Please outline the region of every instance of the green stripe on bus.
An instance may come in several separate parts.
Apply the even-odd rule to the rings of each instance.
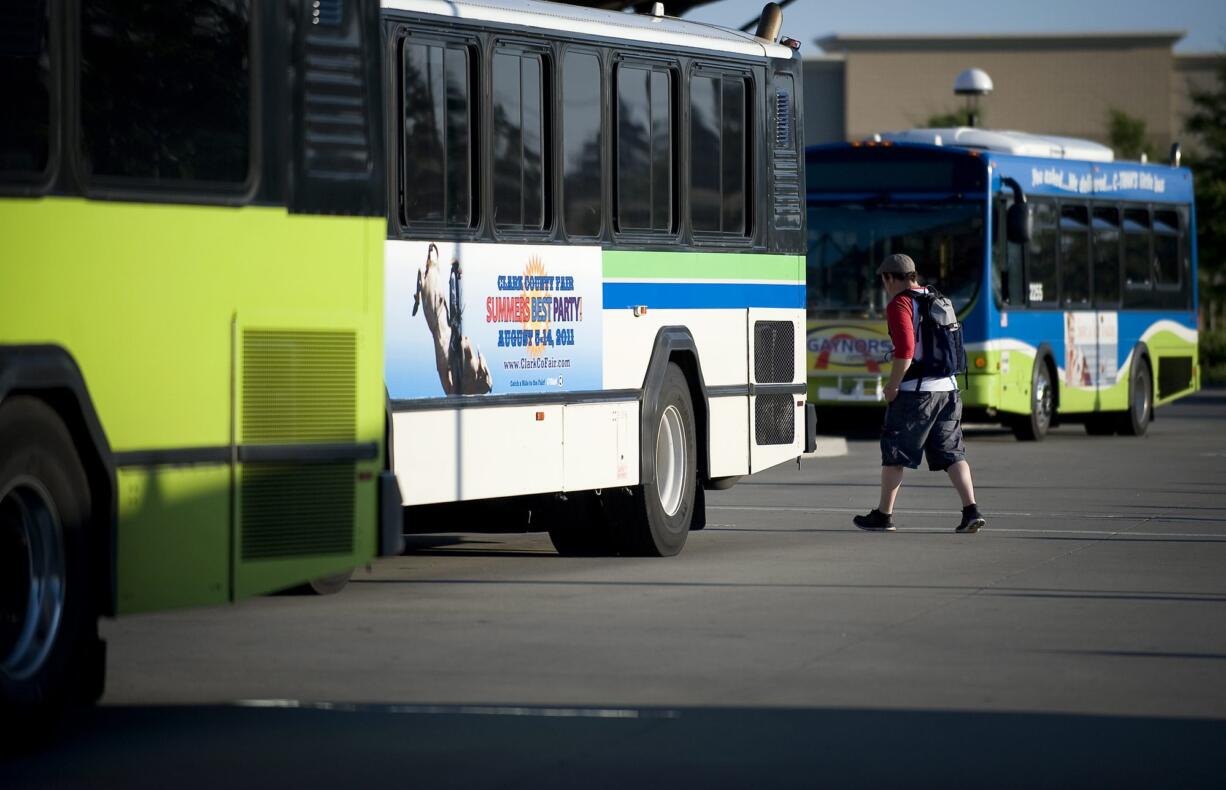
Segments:
[[[605,251],[602,256],[604,277],[622,279],[706,279],[772,281],[795,283],[804,282],[804,257],[799,255],[771,255],[751,253],[715,253],[636,251]]]

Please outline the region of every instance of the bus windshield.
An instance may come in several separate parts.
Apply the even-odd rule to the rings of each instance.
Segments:
[[[876,318],[884,316],[885,296],[875,277],[876,267],[887,254],[904,253],[915,259],[922,283],[932,284],[950,297],[959,313],[970,304],[978,291],[984,257],[984,205],[977,202],[922,202],[870,203],[812,204],[808,207],[807,282],[807,306],[810,312],[847,317]]]

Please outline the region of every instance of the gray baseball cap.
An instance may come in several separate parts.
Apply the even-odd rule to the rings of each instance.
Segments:
[[[914,273],[917,271],[915,263],[908,255],[902,254],[893,254],[884,258],[877,270],[877,275],[889,273],[899,274]]]

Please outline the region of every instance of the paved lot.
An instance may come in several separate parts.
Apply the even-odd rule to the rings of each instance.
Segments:
[[[0,765],[0,776],[25,784],[209,785],[234,777],[246,783],[484,787],[673,785],[692,786],[1223,786],[1226,742],[1226,395],[1213,392],[1162,410],[1146,439],[1086,437],[1079,425],[1059,428],[1042,444],[1022,444],[995,428],[973,431],[968,448],[988,529],[975,536],[954,535],[958,503],[944,475],[910,473],[899,501],[897,534],[861,534],[849,521],[876,501],[876,442],[852,438],[849,455],[780,468],[708,497],[709,526],[670,560],[558,558],[543,535],[459,535],[413,539],[411,552],[361,572],[341,595],[325,599],[268,597],[221,609],[142,616],[106,624],[111,664],[104,706],[66,721],[53,745]]]

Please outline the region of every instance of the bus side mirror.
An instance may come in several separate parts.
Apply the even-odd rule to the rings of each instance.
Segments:
[[[1007,214],[1007,238],[1010,243],[1025,244],[1030,242],[1032,236],[1033,220],[1033,213],[1029,203],[1015,203],[1009,207]]]

